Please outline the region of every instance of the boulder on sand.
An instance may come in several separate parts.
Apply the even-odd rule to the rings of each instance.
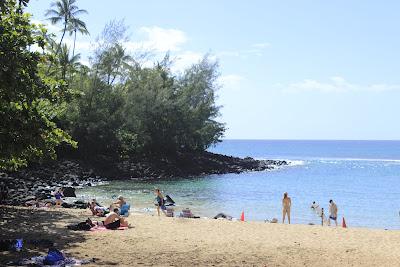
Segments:
[[[76,197],[75,190],[75,188],[71,187],[64,187],[63,189],[63,193],[64,197]]]

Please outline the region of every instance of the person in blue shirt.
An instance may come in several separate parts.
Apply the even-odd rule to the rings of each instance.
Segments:
[[[55,193],[54,195],[56,200],[55,202],[56,206],[61,206],[63,201],[62,199],[63,195],[63,193],[61,189],[58,189]]]

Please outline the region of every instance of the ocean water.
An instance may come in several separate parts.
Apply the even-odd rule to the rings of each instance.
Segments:
[[[281,222],[281,200],[284,192],[288,192],[292,200],[292,223],[305,224],[311,223],[320,224],[320,219],[309,207],[314,200],[327,211],[330,198],[338,204],[340,223],[343,216],[349,227],[365,227],[389,229],[400,229],[400,141],[302,141],[280,140],[226,140],[209,150],[213,152],[242,157],[249,156],[260,159],[284,159],[289,161],[290,165],[272,171],[250,172],[239,174],[211,175],[199,177],[186,177],[164,180],[141,180],[117,181],[104,185],[78,190],[78,195],[86,199],[95,197],[100,201],[107,203],[118,195],[125,195],[137,211],[154,212],[154,200],[153,189],[157,187],[163,190],[164,194],[170,195],[177,203],[176,210],[188,207],[201,216],[212,217],[221,211],[238,218],[243,210],[246,220],[262,220],[276,218]]]

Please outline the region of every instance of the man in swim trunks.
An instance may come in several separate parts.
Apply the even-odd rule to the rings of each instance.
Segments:
[[[282,200],[283,214],[282,223],[286,222],[285,221],[285,217],[287,214],[288,220],[289,225],[290,223],[290,214],[291,202],[291,198],[289,197],[287,192],[285,192]]]
[[[106,228],[109,229],[117,229],[121,226],[126,226],[127,224],[124,220],[118,213],[119,212],[118,208],[116,208],[106,216],[106,218],[103,223]]]
[[[335,221],[336,226],[338,226],[337,219],[337,214],[338,210],[337,205],[332,201],[334,200],[330,200],[329,203],[330,203],[329,208],[330,215],[329,218],[328,225],[330,225],[330,221],[333,220]]]

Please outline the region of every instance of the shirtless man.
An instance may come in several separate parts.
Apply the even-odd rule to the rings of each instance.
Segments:
[[[118,208],[116,208],[106,216],[106,218],[103,223],[106,228],[109,229],[116,229],[120,227],[121,226],[127,226],[127,222],[125,222],[124,218],[120,217],[120,216],[118,213]]]
[[[330,221],[333,220],[335,221],[336,226],[338,226],[337,219],[337,214],[338,210],[337,205],[332,201],[334,200],[330,200],[329,203],[330,203],[329,210],[330,215],[329,218],[328,225],[330,225]]]
[[[291,198],[289,197],[287,192],[285,192],[283,196],[282,203],[283,211],[283,215],[282,224],[283,222],[284,224],[286,215],[287,215],[288,219],[288,223],[290,224],[290,214],[291,202]]]

